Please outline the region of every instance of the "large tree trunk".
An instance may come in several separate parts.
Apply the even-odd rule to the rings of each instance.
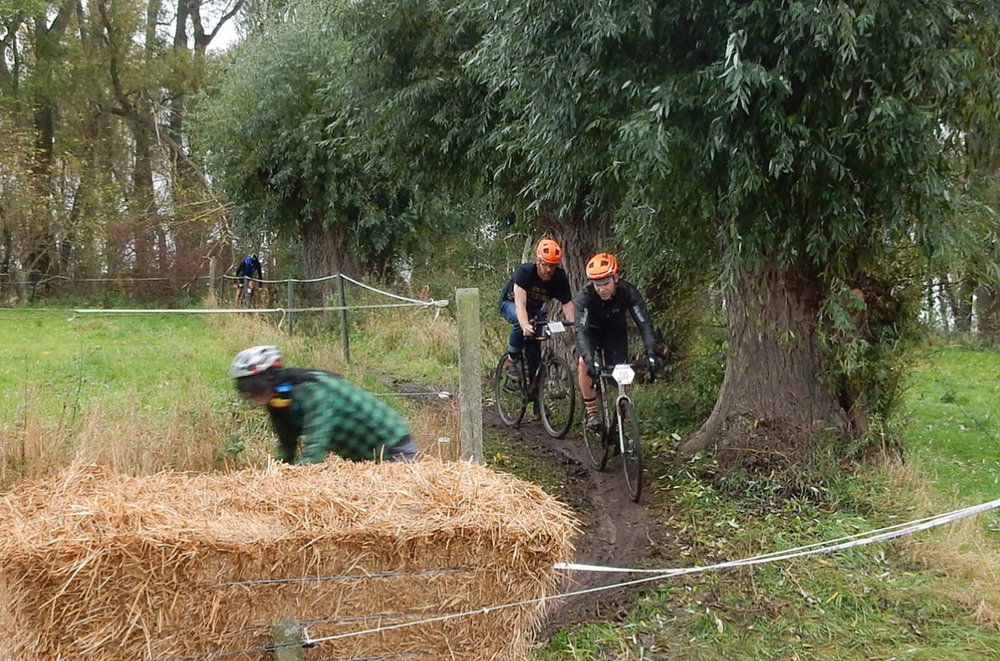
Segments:
[[[990,345],[996,345],[1000,332],[1000,299],[994,286],[981,282],[976,291],[976,315],[978,320],[977,331],[978,337]]]
[[[725,375],[715,406],[709,418],[686,442],[683,449],[690,452],[708,448],[739,450],[744,447],[754,452],[784,452],[821,431],[847,432],[859,412],[846,410],[840,394],[825,386],[820,377],[822,365],[816,333],[823,288],[816,274],[804,267],[781,268],[771,262],[754,271],[743,273],[728,304],[729,351]]]
[[[560,215],[556,214],[552,205],[543,205],[539,215],[539,224],[543,234],[555,239],[563,250],[562,266],[566,272],[574,292],[586,283],[585,268],[588,260],[598,251],[611,249],[608,242],[613,232],[610,213],[593,212],[587,215],[580,210]]]
[[[309,223],[300,223],[299,230],[303,248],[303,261],[304,275],[306,279],[319,278],[339,273],[354,277],[358,276],[356,264],[348,247],[346,230],[338,226],[325,226],[319,219]],[[322,281],[317,288],[309,288],[307,296],[310,304],[321,304],[331,300],[336,290],[338,282],[334,279]]]

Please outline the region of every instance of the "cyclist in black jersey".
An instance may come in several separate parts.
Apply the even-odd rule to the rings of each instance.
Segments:
[[[576,315],[576,345],[578,356],[578,380],[585,407],[586,423],[590,428],[599,428],[601,424],[593,381],[599,375],[601,367],[596,361],[595,350],[599,347],[603,352],[606,365],[612,365],[629,362],[626,312],[633,318],[641,334],[650,369],[655,370],[659,365],[655,351],[655,338],[652,324],[643,298],[635,286],[620,277],[617,259],[609,253],[598,253],[588,263],[586,269],[588,284],[579,290],[573,301]]]
[[[553,297],[561,303],[566,320],[572,322],[575,317],[569,278],[559,265],[562,254],[561,248],[555,240],[546,238],[541,240],[536,248],[536,262],[521,264],[508,281],[500,296],[498,307],[501,316],[512,324],[507,350],[513,360],[524,350],[529,374],[533,378],[540,362],[541,347],[537,341],[524,342],[535,334],[535,328],[531,323],[531,319],[544,318],[545,304]]]

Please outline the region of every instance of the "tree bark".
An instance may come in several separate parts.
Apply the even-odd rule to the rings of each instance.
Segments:
[[[356,263],[349,250],[346,230],[338,226],[326,226],[320,219],[307,223],[300,223],[299,230],[303,248],[303,266],[305,278],[319,278],[339,273],[357,277]],[[323,304],[335,294],[337,285],[336,279],[322,281],[317,288],[308,288],[306,298],[310,304]]]
[[[954,321],[954,329],[959,332],[968,333],[972,331],[974,297],[974,293],[978,285],[971,274],[967,274],[955,284],[948,277],[942,278],[942,286],[946,288],[945,291],[951,315]],[[948,315],[949,309],[943,309],[943,314]]]
[[[682,449],[689,452],[710,448],[736,450],[750,445],[767,452],[767,444],[786,446],[805,442],[812,433],[832,430],[844,434],[850,429],[851,417],[858,418],[858,412],[846,410],[839,395],[821,381],[822,358],[816,335],[823,289],[817,274],[802,266],[783,268],[773,263],[765,263],[759,269],[741,274],[734,293],[728,302],[728,325],[729,345],[725,375],[713,411],[703,425],[687,440]]]
[[[982,282],[977,288],[976,295],[977,334],[979,338],[991,346],[996,345],[1000,331],[1000,299],[994,286]]]
[[[34,110],[35,150],[32,168],[33,183],[40,203],[35,212],[34,226],[38,228],[39,240],[31,245],[26,252],[24,259],[28,276],[35,290],[44,277],[52,272],[56,257],[54,253],[56,238],[53,218],[47,203],[51,197],[51,177],[55,151],[56,105],[54,99],[56,93],[51,73],[60,67],[62,54],[59,42],[67,28],[77,0],[64,0],[51,23],[47,24],[45,15],[35,16],[34,47],[37,63],[36,68],[45,72],[43,79],[34,89]]]
[[[598,212],[585,215],[581,210],[559,215],[549,205],[543,205],[539,218],[539,225],[544,235],[556,239],[563,251],[562,266],[566,272],[574,292],[586,283],[585,269],[588,260],[599,251],[609,250],[608,241],[613,232],[610,214]]]

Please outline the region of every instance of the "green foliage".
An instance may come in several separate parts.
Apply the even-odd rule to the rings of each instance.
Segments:
[[[861,425],[862,431],[872,422],[890,417],[899,409],[908,363],[908,353],[922,337],[923,329],[916,323],[920,303],[918,281],[915,274],[908,274],[903,267],[893,264],[872,264],[854,273],[854,281],[850,283],[835,279],[831,284],[822,315],[825,322],[818,330],[818,339],[826,357],[824,379],[831,390],[839,393],[848,415],[860,411],[867,418]]]
[[[345,87],[353,105],[360,110],[352,115],[351,126],[363,132],[373,158],[378,158],[395,177],[423,188],[457,192],[459,202],[475,194],[489,171],[493,159],[484,140],[491,127],[493,104],[487,89],[468,77],[460,60],[477,42],[483,29],[474,12],[468,12],[458,0],[380,0],[376,2],[349,3],[339,19],[343,22],[354,61],[364,65],[347,70]]]
[[[235,202],[234,214],[252,225],[265,226],[270,224],[287,229],[313,211],[325,210],[331,201],[336,203],[337,181],[346,174],[337,170],[345,164],[330,161],[316,146],[326,138],[326,127],[330,120],[316,98],[316,89],[321,83],[320,73],[334,60],[337,40],[323,37],[322,31],[303,28],[311,17],[298,14],[286,21],[273,23],[273,30],[257,32],[227,54],[225,65],[217,74],[218,85],[209,96],[201,99],[194,117],[193,137],[221,187]],[[326,191],[326,180],[329,176],[332,190]],[[232,126],[239,126],[241,131],[233,132]]]
[[[696,347],[693,353],[679,363],[667,366],[665,372],[656,383],[643,385],[632,393],[638,411],[642,413],[643,429],[663,437],[669,437],[673,434],[686,436],[708,417],[714,404],[725,370],[724,347],[705,342]]]
[[[338,30],[331,24],[325,6],[304,2],[261,27],[229,53],[215,90],[200,100],[193,122],[195,140],[219,186],[234,202],[234,214],[248,230],[272,230],[292,238],[299,234],[301,224],[340,228],[361,264],[380,272],[396,258],[406,241],[413,242],[424,215],[417,213],[413,205],[414,192],[370,162],[364,146],[350,126],[351,115],[336,79],[330,80],[328,72],[350,69],[347,48]]]

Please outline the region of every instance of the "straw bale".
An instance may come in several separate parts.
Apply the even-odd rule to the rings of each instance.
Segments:
[[[307,625],[310,638],[341,636],[304,650],[304,659],[351,658],[389,654],[438,659],[527,659],[531,633],[543,612],[537,600],[552,594],[556,582],[553,563],[570,559],[577,524],[564,506],[531,484],[468,462],[354,463],[332,459],[320,465],[291,467],[278,464],[227,474],[160,473],[141,477],[122,475],[96,465],[75,465],[51,479],[23,483],[0,501],[0,658],[33,661],[172,659],[271,659],[271,621],[289,614]],[[524,601],[517,606],[396,628],[379,628]]]

